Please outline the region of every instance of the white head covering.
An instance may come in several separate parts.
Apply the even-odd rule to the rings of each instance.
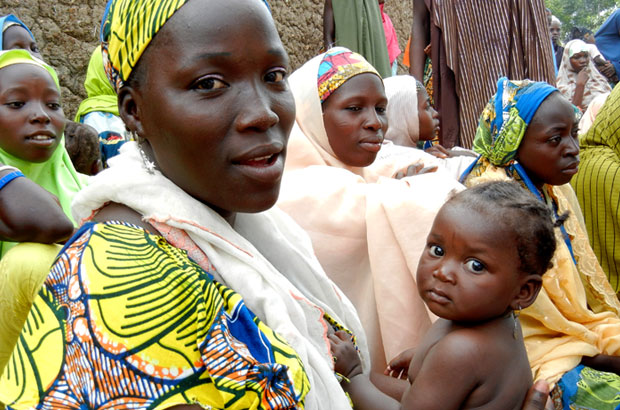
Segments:
[[[386,134],[386,139],[393,141],[402,141],[408,139],[415,143],[419,138],[419,128],[418,109],[417,80],[413,77],[409,75],[401,75],[388,78],[384,80],[385,90],[388,101],[387,109],[388,127]]]

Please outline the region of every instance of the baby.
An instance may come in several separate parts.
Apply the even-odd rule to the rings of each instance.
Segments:
[[[543,273],[548,269],[556,247],[552,211],[515,182],[491,182],[460,192],[447,201],[436,216],[417,270],[417,282],[420,295],[431,311],[439,317],[420,344],[409,366],[408,377],[411,385],[404,394],[400,404],[377,390],[362,372],[359,357],[348,335],[340,332],[330,336],[336,372],[344,376],[343,387],[350,395],[356,409],[520,409],[527,391],[532,384],[532,376],[517,315],[519,310],[533,303],[541,287]]]

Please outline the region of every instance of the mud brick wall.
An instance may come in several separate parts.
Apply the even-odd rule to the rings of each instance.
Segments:
[[[106,2],[105,0],[0,0],[0,15],[11,13],[16,15],[29,26],[36,38],[43,56],[58,72],[62,89],[65,114],[72,119],[80,102],[86,95],[83,84],[90,54],[97,44],[100,22]],[[322,30],[323,0],[268,0],[282,40],[290,56],[293,70],[298,67],[322,49]],[[391,18],[397,31],[400,45],[403,50],[409,33],[412,15],[411,0],[386,0],[385,10]],[[404,72],[404,68],[401,64],[399,72]]]

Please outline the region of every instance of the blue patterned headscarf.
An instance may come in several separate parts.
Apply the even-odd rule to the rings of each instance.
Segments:
[[[545,82],[536,82],[528,80],[518,81],[511,81],[502,76],[497,83],[497,92],[484,109],[480,118],[472,149],[496,166],[504,166],[511,162],[514,158],[527,128],[536,112],[544,100],[552,93],[559,90]]]

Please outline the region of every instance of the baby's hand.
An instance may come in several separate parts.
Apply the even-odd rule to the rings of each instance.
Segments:
[[[334,362],[334,367],[336,372],[350,379],[362,373],[362,367],[360,358],[349,334],[342,330],[327,336],[330,340],[332,354]]]
[[[401,179],[405,177],[413,176],[437,171],[437,166],[433,166],[425,167],[423,163],[416,163],[410,165],[405,169],[397,172],[394,176],[395,179]]]
[[[410,364],[415,354],[415,348],[411,348],[402,352],[390,361],[384,373],[386,375],[397,378],[406,380],[408,376],[408,372]]]

